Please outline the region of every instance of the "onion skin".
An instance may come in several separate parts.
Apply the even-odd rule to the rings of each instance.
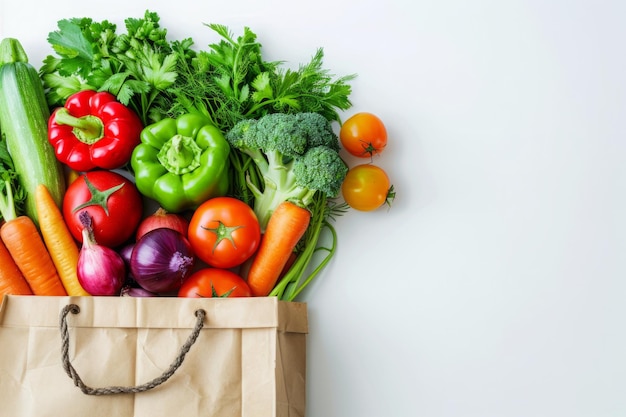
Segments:
[[[184,281],[192,272],[195,261],[195,256],[188,240],[184,235],[177,231],[169,228],[157,228],[146,233],[134,245],[131,256],[130,267],[132,276],[139,286],[146,290],[157,294],[170,292],[178,290]]]
[[[120,292],[120,296],[125,297],[153,297],[158,295],[154,293],[146,290],[142,288],[133,287],[129,286],[124,286]]]
[[[134,248],[134,243],[130,243],[123,246],[123,247],[118,250],[118,252],[122,258],[125,262],[127,267],[130,268],[130,259],[132,254],[133,246]]]
[[[188,232],[189,222],[186,218],[179,214],[166,212],[168,211],[160,207],[154,213],[144,218],[139,225],[136,232],[136,240],[139,240],[143,235],[152,230],[159,228],[169,228],[178,231],[186,237]]]

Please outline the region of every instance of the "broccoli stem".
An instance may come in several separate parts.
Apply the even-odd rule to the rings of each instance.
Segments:
[[[277,156],[272,153],[268,153],[268,162],[261,166],[259,170],[262,176],[263,190],[260,190],[253,181],[248,181],[248,186],[251,192],[254,196],[254,210],[258,218],[262,231],[264,231],[271,216],[277,206],[284,201],[290,201],[302,206],[303,197],[307,196],[310,190],[296,185],[296,177],[290,164],[284,164],[278,161]]]

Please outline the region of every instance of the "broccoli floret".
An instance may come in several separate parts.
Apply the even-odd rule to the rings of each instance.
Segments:
[[[249,180],[247,185],[254,197],[253,207],[263,231],[276,207],[283,201],[290,201],[303,207],[310,208],[317,192],[331,198],[337,196],[348,169],[339,154],[339,140],[328,120],[317,113],[271,113],[256,119],[249,119],[238,122],[225,136],[232,147],[251,157],[256,166],[261,178],[258,182]]]
[[[308,149],[320,145],[324,145],[338,152],[340,148],[337,136],[334,132],[331,125],[326,118],[317,113],[309,112],[295,114],[297,124],[299,125],[300,129],[304,130],[308,141]]]
[[[296,118],[292,115],[281,113],[273,113],[262,117],[258,120],[255,127],[256,141],[261,148],[267,153],[273,152],[277,152],[286,157],[295,157],[304,153],[308,147],[308,137],[303,129],[303,126],[299,126]]]
[[[327,197],[333,198],[337,196],[347,172],[348,167],[336,151],[326,146],[320,145],[309,149],[303,156],[294,160],[293,169],[297,186],[308,189],[312,191],[319,191],[325,193]],[[312,194],[302,199],[308,202],[312,199]]]

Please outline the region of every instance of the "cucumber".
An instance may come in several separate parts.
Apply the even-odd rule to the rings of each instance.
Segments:
[[[61,207],[66,185],[62,165],[57,159],[53,148],[48,139],[48,120],[51,113],[46,101],[42,82],[36,70],[30,63],[23,47],[17,39],[5,38],[0,43],[0,124],[2,128],[2,134],[26,195],[24,214],[39,225],[35,202],[35,193],[37,185],[42,183],[46,185],[58,206]]]

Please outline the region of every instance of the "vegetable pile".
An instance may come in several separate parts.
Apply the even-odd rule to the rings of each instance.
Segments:
[[[237,38],[225,25],[207,24],[219,40],[200,49],[191,38],[170,41],[157,13],[147,10],[142,18],[126,18],[122,32],[114,23],[85,17],[60,20],[47,39],[51,52],[37,71],[17,39],[7,38],[0,43],[0,273],[0,294],[47,295],[223,297],[271,296],[293,301],[334,257],[338,238],[332,222],[349,210],[371,211],[390,204],[396,195],[385,171],[372,162],[387,146],[387,132],[382,121],[372,113],[356,113],[343,122],[340,115],[352,107],[350,82],[356,75],[336,76],[323,67],[323,49],[317,49],[309,61],[292,70],[281,61],[265,61],[257,35],[246,26]],[[350,167],[348,158],[366,158],[370,161]]]

